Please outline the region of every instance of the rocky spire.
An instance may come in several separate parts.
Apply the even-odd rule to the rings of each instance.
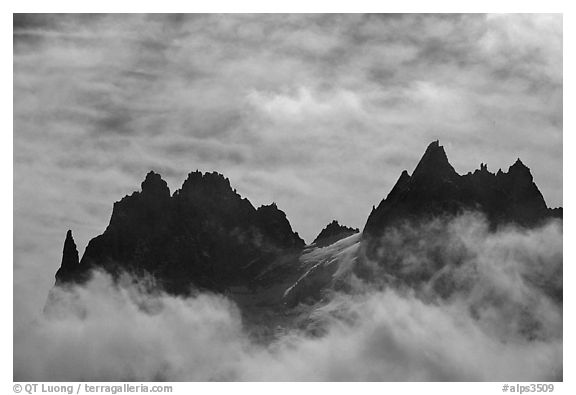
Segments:
[[[268,205],[261,205],[256,211],[256,217],[257,223],[261,230],[279,245],[285,248],[300,248],[304,247],[304,241],[299,237],[298,233],[293,231],[284,211],[280,210],[277,206],[275,202]]]
[[[219,291],[231,284],[253,281],[257,273],[281,258],[284,262],[294,258],[306,243],[293,231],[285,213],[274,204],[256,210],[248,199],[243,198],[231,187],[228,179],[217,172],[205,173],[191,172],[181,188],[171,195],[167,184],[158,173],[151,171],[146,176],[139,191],[126,196],[115,203],[110,221],[105,232],[89,241],[79,265],[68,264],[71,260],[68,246],[65,251],[65,262],[58,275],[59,283],[78,283],[88,279],[92,269],[101,269],[116,277],[124,272],[137,274],[146,273],[153,275],[167,292],[186,295],[192,288],[197,287]],[[292,268],[282,266],[282,270]]]
[[[516,179],[521,178],[531,181],[532,181],[533,178],[530,169],[518,158],[514,164],[510,166],[508,171],[508,175]]]
[[[341,239],[347,237],[351,235],[359,232],[359,229],[349,227],[339,224],[338,220],[334,220],[326,226],[318,235],[313,242],[317,247],[323,247],[332,244]]]
[[[216,193],[223,193],[228,194],[232,193],[236,194],[232,188],[229,179],[217,172],[209,172],[203,173],[198,170],[189,173],[180,190],[185,193],[191,192],[199,189],[204,190],[209,190]]]
[[[63,249],[63,253],[61,265],[59,269],[56,274],[56,279],[57,283],[61,281],[65,281],[70,278],[79,267],[79,257],[78,250],[72,235],[72,231],[68,229],[66,236]]]
[[[79,262],[79,257],[77,247],[73,238],[71,230],[68,230],[66,235],[65,244],[64,242],[63,252],[62,267],[75,267]]]
[[[448,160],[446,153],[443,146],[439,145],[439,141],[437,140],[429,144],[413,173],[412,178],[416,180],[418,179],[431,178],[438,179],[452,178],[458,175]]]
[[[166,181],[163,180],[160,174],[150,171],[146,176],[145,180],[141,184],[142,194],[145,195],[159,197],[170,197],[170,191]]]
[[[490,173],[486,164],[482,161],[480,169],[461,177],[449,163],[445,151],[438,141],[434,141],[428,146],[411,177],[407,172],[402,174],[391,192],[370,214],[364,229],[363,237],[376,236],[383,232],[387,226],[404,221],[422,221],[437,217],[457,215],[465,211],[477,210],[486,215],[492,227],[505,223],[513,223],[524,226],[535,226],[550,217],[562,217],[562,210],[548,210],[542,195],[535,184],[529,168],[519,159],[510,167],[507,173],[498,170],[497,174]]]

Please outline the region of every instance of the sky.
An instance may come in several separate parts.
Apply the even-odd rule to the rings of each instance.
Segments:
[[[362,228],[373,205],[385,197],[404,168],[411,173],[429,142],[439,139],[456,171],[466,173],[487,162],[489,171],[505,170],[519,157],[530,169],[549,207],[562,206],[562,17],[558,15],[336,15],[127,15],[15,15],[14,20],[14,270],[15,326],[30,312],[40,310],[59,264],[66,231],[72,229],[81,254],[90,239],[103,232],[109,220],[113,202],[138,189],[148,170],[158,171],[174,192],[192,170],[219,171],[229,178],[233,187],[256,206],[275,202],[287,214],[293,228],[309,243],[334,218],[346,225]]]

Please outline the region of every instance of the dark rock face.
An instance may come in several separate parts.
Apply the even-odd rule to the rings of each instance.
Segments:
[[[557,218],[562,219],[563,217],[563,209],[562,207],[559,207],[555,208],[549,208],[548,211],[550,216],[554,218]]]
[[[338,221],[334,220],[323,229],[315,239],[313,242],[314,245],[318,247],[324,247],[332,244],[342,239],[352,235],[359,232],[359,229],[345,226],[338,223]]]
[[[80,262],[74,256],[75,246],[70,233],[65,242],[63,263],[57,274],[58,283],[85,281],[90,269],[103,269],[114,276],[124,272],[152,275],[166,291],[176,294],[186,294],[193,288],[207,289],[220,292],[237,285],[258,286],[259,274],[274,266],[275,270],[292,270],[289,264],[272,265],[279,260],[290,261],[287,257],[298,256],[305,242],[293,231],[284,213],[274,204],[255,209],[249,201],[236,193],[231,187],[228,179],[217,173],[202,173],[197,171],[189,174],[182,187],[171,196],[166,182],[156,173],[150,172],[142,183],[140,192],[135,192],[115,203],[110,222],[104,233],[94,238],[90,241]]]
[[[475,215],[481,214],[476,221],[487,221],[488,231],[496,231],[500,226],[512,224],[528,229],[543,224],[551,218],[562,218],[562,208],[549,209],[533,180],[530,170],[518,159],[505,173],[500,170],[495,174],[488,171],[487,165],[481,164],[479,169],[465,175],[458,175],[449,163],[443,148],[437,141],[430,144],[411,176],[404,170],[390,193],[370,214],[362,235],[360,261],[364,263],[357,266],[356,276],[373,281],[383,278],[390,278],[402,285],[411,287],[430,282],[438,294],[446,297],[457,290],[446,275],[454,267],[467,260],[467,251],[454,236],[451,225],[456,216],[465,212]]]
[[[68,229],[66,236],[64,244],[62,261],[59,269],[56,274],[56,284],[58,285],[70,281],[74,278],[77,273],[79,266],[79,257],[77,248],[74,240],[72,235],[72,231]]]
[[[488,171],[486,164],[481,164],[480,169],[465,175],[459,175],[450,164],[443,147],[436,141],[430,144],[411,176],[405,170],[387,197],[371,212],[364,229],[363,235],[364,239],[381,235],[387,227],[405,222],[420,222],[438,217],[455,215],[465,211],[479,211],[486,215],[491,225],[495,227],[501,224],[510,223],[528,227],[534,226],[552,217],[562,217],[562,208],[552,210],[547,207],[543,197],[534,182],[530,170],[518,159],[505,174],[500,170],[495,174]]]
[[[304,247],[304,241],[299,237],[298,233],[293,233],[291,226],[284,212],[278,209],[275,203],[259,207],[256,212],[256,222],[259,228],[279,247],[289,249],[300,249]]]

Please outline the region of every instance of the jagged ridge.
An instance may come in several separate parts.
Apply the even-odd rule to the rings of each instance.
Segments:
[[[322,230],[314,240],[313,244],[318,247],[324,247],[330,245],[343,238],[347,237],[351,235],[359,232],[359,229],[345,226],[339,224],[337,220],[334,220],[324,228]]]
[[[104,233],[92,239],[80,261],[74,257],[75,246],[70,231],[67,235],[62,265],[56,276],[57,284],[85,281],[91,269],[98,268],[115,275],[125,271],[140,274],[152,274],[166,291],[178,294],[187,294],[192,286],[218,291],[222,291],[233,285],[255,285],[267,266],[273,265],[277,258],[298,254],[305,242],[293,231],[285,213],[274,204],[255,209],[253,205],[231,188],[229,180],[218,173],[202,173],[198,171],[190,173],[180,189],[171,196],[167,184],[158,173],[151,171],[142,183],[140,192],[135,192],[115,203],[109,224]]]
[[[436,140],[428,146],[411,177],[405,169],[389,194],[371,213],[366,223],[363,233],[363,238],[380,235],[387,227],[403,221],[420,221],[444,215],[455,215],[466,210],[479,211],[485,214],[493,227],[505,223],[513,223],[523,226],[533,226],[550,217],[561,217],[561,209],[552,210],[547,207],[543,197],[534,182],[530,170],[518,159],[505,174],[500,170],[495,174],[488,171],[487,166],[482,163],[479,170],[465,175],[459,175],[450,164],[444,149]]]
[[[204,173],[197,171],[189,174],[182,187],[171,195],[168,186],[158,173],[150,172],[142,183],[141,189],[115,203],[110,222],[104,233],[91,240],[80,261],[71,232],[67,233],[61,266],[56,275],[57,285],[85,281],[91,269],[99,268],[116,275],[124,271],[152,274],[166,291],[183,295],[193,287],[223,292],[235,287],[253,291],[262,285],[275,291],[266,292],[266,302],[272,304],[288,288],[293,288],[292,303],[300,299],[294,296],[318,294],[314,289],[318,283],[331,283],[337,266],[327,247],[322,255],[327,262],[320,264],[308,258],[317,256],[316,251],[337,241],[359,231],[333,221],[322,230],[305,254],[300,255],[305,243],[293,230],[285,214],[274,203],[256,208],[232,188],[228,179],[216,172]],[[379,236],[391,227],[407,223],[423,223],[439,217],[448,218],[467,210],[484,212],[492,227],[512,223],[527,227],[535,226],[550,218],[562,218],[562,208],[548,208],[528,169],[519,159],[505,172],[491,173],[483,162],[474,173],[459,175],[450,164],[443,147],[436,141],[431,143],[411,175],[405,169],[388,195],[370,214],[362,234],[354,238],[361,248],[355,264],[347,269],[355,271],[355,275],[367,277],[362,272],[362,261],[366,258],[379,261],[377,254]],[[386,273],[400,278],[388,261]],[[297,279],[300,286],[291,287]]]

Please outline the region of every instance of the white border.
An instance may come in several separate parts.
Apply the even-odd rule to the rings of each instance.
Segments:
[[[102,0],[92,4],[69,0],[51,1],[10,1],[3,7],[0,38],[4,55],[2,65],[2,114],[3,128],[0,160],[4,186],[10,181],[10,191],[2,191],[2,220],[1,249],[5,258],[2,278],[6,279],[0,290],[0,297],[3,316],[12,318],[13,294],[12,288],[13,236],[13,131],[12,62],[8,61],[12,52],[12,12],[236,12],[479,12],[564,12],[564,103],[568,111],[564,111],[564,136],[563,140],[564,158],[564,194],[565,237],[564,266],[564,297],[566,308],[564,318],[564,383],[555,383],[555,394],[576,393],[576,376],[574,370],[574,346],[575,322],[572,312],[574,308],[574,292],[571,286],[575,278],[575,270],[573,266],[574,248],[570,241],[575,240],[573,227],[574,215],[572,208],[575,198],[575,157],[571,155],[574,148],[574,118],[570,107],[574,102],[574,79],[572,70],[576,70],[573,54],[575,18],[568,1],[514,1],[490,0],[468,4],[461,1],[412,1],[390,2],[358,0],[344,2],[299,0],[281,3],[259,0],[224,1],[216,0],[200,2],[167,0],[148,2]],[[361,391],[367,394],[397,393],[488,394],[501,393],[501,383],[285,383],[281,384],[275,383],[174,383],[174,393],[226,392],[291,394],[297,391],[343,393]],[[11,321],[2,324],[2,393],[12,393],[12,375],[13,335]]]

